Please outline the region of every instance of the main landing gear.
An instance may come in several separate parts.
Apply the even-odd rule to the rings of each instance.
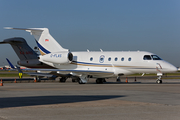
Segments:
[[[122,82],[121,81],[120,77],[117,77],[116,81],[118,82]]]
[[[96,81],[97,84],[104,84],[102,83],[106,82],[105,78],[97,78]]]
[[[66,77],[61,77],[59,81],[62,82],[66,82],[67,77],[66,79]]]

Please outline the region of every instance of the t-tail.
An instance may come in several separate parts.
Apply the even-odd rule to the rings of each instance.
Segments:
[[[38,57],[37,53],[33,50],[32,49],[27,43],[24,38],[18,37],[13,38],[5,39],[4,41],[0,42],[0,44],[10,44],[16,53],[20,60],[27,60],[34,59],[38,59]]]
[[[9,29],[24,30],[31,33],[35,38],[41,54],[42,55],[48,54],[52,52],[62,52],[69,51],[69,50],[62,47],[50,34],[48,28],[15,28],[7,27],[4,29]]]

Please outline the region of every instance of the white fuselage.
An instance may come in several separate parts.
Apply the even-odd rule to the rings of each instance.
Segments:
[[[166,73],[173,72],[177,71],[177,68],[171,64],[161,59],[156,55],[152,53],[148,52],[140,51],[128,51],[124,52],[72,52],[73,56],[73,61],[69,63],[64,64],[52,63],[48,64],[56,68],[63,70],[85,71],[89,71],[89,74],[88,72],[84,73],[83,72],[80,74],[84,74],[91,75],[94,77],[102,77],[100,78],[107,77],[113,77],[117,76],[126,75],[137,73]],[[61,59],[58,57],[54,57],[51,59]]]

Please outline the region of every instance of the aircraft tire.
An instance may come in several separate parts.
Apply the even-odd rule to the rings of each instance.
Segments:
[[[156,83],[161,84],[162,82],[162,80],[157,80]]]
[[[72,82],[77,82],[77,79],[72,79]]]
[[[66,82],[66,78],[65,77],[61,77],[63,78],[60,78],[60,82]]]
[[[97,78],[99,79],[96,79],[96,83],[99,84],[103,84],[103,83],[105,79],[101,78]]]

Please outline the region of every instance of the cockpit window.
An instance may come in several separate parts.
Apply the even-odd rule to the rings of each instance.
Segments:
[[[161,58],[156,55],[152,55],[150,56],[154,59],[152,60],[163,60]]]
[[[142,59],[147,60],[151,60],[151,56],[149,55],[144,55],[144,58]]]

